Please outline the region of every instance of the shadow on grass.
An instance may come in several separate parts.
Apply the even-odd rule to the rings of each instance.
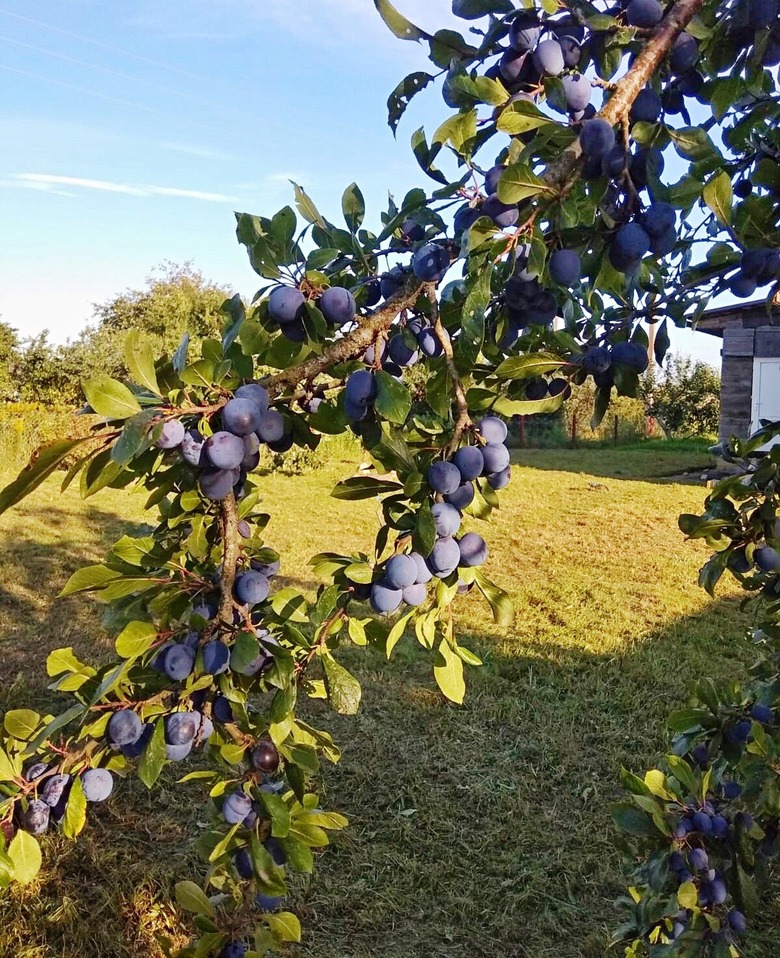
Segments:
[[[460,709],[444,702],[432,683],[427,656],[407,634],[390,663],[380,650],[345,647],[335,653],[364,683],[364,705],[356,717],[338,717],[317,701],[303,707],[314,723],[329,729],[345,750],[341,764],[323,773],[323,804],[349,815],[353,827],[320,857],[312,885],[296,890],[290,905],[304,920],[305,942],[293,952],[301,958],[473,958],[601,958],[615,914],[611,903],[622,887],[608,804],[621,796],[617,776],[621,764],[639,772],[665,748],[665,715],[684,701],[688,685],[702,673],[717,679],[742,675],[753,653],[741,636],[745,623],[735,601],[721,600],[700,613],[669,622],[622,653],[604,657],[550,642],[532,647],[508,631],[463,635],[462,642],[484,658],[483,668],[469,671],[468,697]],[[0,955],[15,942],[14,958],[106,958],[159,958],[153,933],[174,935],[182,929],[166,901],[174,881],[199,872],[189,848],[209,805],[196,783],[173,790],[173,781],[188,769],[183,765],[167,769],[161,788],[150,797],[138,782],[122,783],[110,803],[96,810],[88,830],[75,846],[57,837],[46,840],[46,872],[39,885],[17,890],[0,905]],[[29,647],[18,651],[25,674],[42,664],[43,650]],[[770,930],[767,949],[751,954],[766,958],[780,951],[780,932]]]
[[[714,460],[704,451],[672,448],[668,450],[654,443],[644,446],[543,449],[512,448],[512,465],[547,471],[566,471],[606,478],[634,479],[652,483],[675,482],[700,483],[703,472],[714,465]]]

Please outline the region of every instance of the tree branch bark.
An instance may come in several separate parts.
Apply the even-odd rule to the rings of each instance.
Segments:
[[[302,382],[310,381],[334,365],[356,358],[370,346],[378,334],[388,328],[402,310],[413,306],[422,292],[429,291],[433,295],[434,288],[433,284],[425,284],[415,278],[409,280],[402,290],[395,294],[382,306],[369,316],[361,319],[359,327],[331,345],[321,355],[313,357],[268,378],[263,383],[272,398],[276,397],[287,388],[296,387]],[[436,297],[431,295],[432,301]]]
[[[463,433],[471,424],[466,396],[460,378],[455,362],[452,344],[449,334],[443,324],[439,313],[438,302],[434,299],[432,303],[432,311],[434,330],[443,350],[446,366],[453,384],[458,413],[455,422],[453,436],[448,448],[450,454],[455,451]]]
[[[232,491],[228,497],[221,502],[219,507],[220,531],[223,546],[222,569],[220,584],[220,601],[217,619],[221,623],[232,625],[234,604],[233,591],[236,575],[236,568],[239,552],[239,544],[238,521],[235,496]]]

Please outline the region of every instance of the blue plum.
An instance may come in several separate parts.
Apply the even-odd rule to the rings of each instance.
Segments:
[[[237,397],[228,401],[222,411],[222,421],[226,430],[236,436],[244,437],[256,431],[260,423],[261,412],[257,405],[250,399]]]
[[[502,443],[506,440],[508,433],[507,425],[504,421],[495,416],[487,416],[480,420],[477,425],[480,433],[487,443]]]
[[[548,76],[559,76],[565,68],[565,63],[561,46],[557,40],[550,38],[540,42],[533,52],[533,63],[540,74]]]
[[[415,583],[403,589],[402,593],[404,602],[409,606],[416,607],[422,604],[425,600],[427,596],[427,590],[425,584],[421,583]]]
[[[66,797],[71,785],[72,777],[68,774],[63,773],[52,776],[44,780],[39,790],[40,796],[45,803],[51,807],[58,805]]]
[[[154,444],[159,448],[165,450],[170,450],[179,447],[185,435],[185,427],[180,421],[175,419],[166,421],[163,425],[160,435]]]
[[[261,417],[257,432],[260,440],[266,443],[274,442],[282,439],[286,430],[284,417],[274,409],[268,409]]]
[[[202,466],[206,463],[205,446],[206,438],[195,429],[191,429],[186,431],[180,446],[180,453],[183,459],[192,466]]]
[[[457,542],[452,538],[440,538],[436,542],[428,560],[429,567],[436,576],[443,578],[454,572],[460,561],[460,550]]]
[[[245,453],[244,444],[242,438],[227,431],[218,431],[208,438],[205,445],[206,454],[213,466],[220,470],[231,470],[240,467]]]
[[[410,558],[415,562],[416,570],[415,584],[424,584],[430,581],[432,577],[432,573],[427,564],[424,557],[418,552],[414,552],[410,554]]]
[[[490,487],[495,490],[498,491],[508,486],[511,478],[511,467],[507,466],[506,468],[498,472],[492,473],[487,476],[487,481]]]
[[[354,407],[366,407],[373,403],[377,395],[377,385],[375,376],[371,371],[362,369],[354,372],[346,379],[345,390],[345,399]]]
[[[431,510],[433,517],[437,535],[440,537],[447,537],[454,536],[460,528],[461,524],[461,515],[457,508],[450,504],[445,502],[440,502],[433,505]]]
[[[554,252],[550,257],[549,270],[551,278],[557,283],[563,286],[570,287],[575,286],[581,280],[582,270],[580,256],[576,251],[569,249],[562,249]]]
[[[459,510],[464,510],[474,501],[475,491],[473,482],[463,482],[455,492],[444,496],[445,501]]]
[[[642,28],[650,28],[655,26],[662,20],[664,13],[663,5],[657,0],[630,0],[626,9],[626,20],[629,25]]]
[[[201,650],[202,654],[203,668],[204,672],[208,674],[215,675],[221,674],[227,671],[229,666],[229,657],[230,655],[228,646],[218,640],[212,640],[204,645]]]
[[[252,800],[245,792],[237,790],[230,793],[225,799],[222,806],[222,816],[228,824],[234,825],[243,822],[252,811]]]
[[[24,830],[34,835],[39,835],[45,833],[48,828],[51,812],[51,808],[47,803],[40,799],[30,799],[21,817],[21,825]]]
[[[201,723],[200,713],[193,711],[183,711],[174,713],[165,717],[164,722],[166,743],[173,745],[182,745],[192,742],[196,735]]]
[[[583,154],[587,157],[602,157],[614,147],[616,139],[613,127],[605,120],[598,118],[594,118],[583,123],[579,140]]]
[[[80,777],[84,795],[87,802],[94,803],[98,803],[106,800],[111,794],[113,790],[113,777],[110,771],[104,768],[90,768],[83,772]]]
[[[262,386],[256,383],[249,383],[243,385],[236,389],[234,394],[235,398],[246,399],[254,403],[260,414],[267,410],[269,398],[267,390]]]
[[[383,582],[377,582],[372,585],[370,599],[370,603],[373,609],[378,613],[388,615],[398,610],[403,598],[403,594],[401,589],[392,588],[389,583]]]
[[[461,475],[462,481],[465,482],[475,479],[482,474],[484,467],[484,458],[480,449],[476,446],[464,446],[457,450],[453,457],[452,462],[458,469]]]
[[[266,599],[270,590],[270,585],[266,576],[256,571],[247,571],[239,574],[236,578],[234,586],[234,594],[236,601],[242,604],[257,605]]]
[[[476,533],[470,532],[464,535],[458,542],[460,554],[460,565],[466,567],[475,567],[481,565],[486,561],[488,554],[488,548],[484,539]]]
[[[404,555],[396,555],[389,559],[385,567],[384,572],[385,578],[389,587],[394,590],[403,589],[414,584],[416,580],[417,570],[415,562],[410,556]]]
[[[109,720],[107,727],[107,734],[110,741],[119,746],[131,744],[138,740],[143,731],[143,723],[136,713],[130,709],[121,709],[114,713]]]
[[[268,310],[270,318],[280,324],[289,324],[300,318],[304,310],[305,298],[299,289],[288,287],[277,287],[272,292],[268,301]]]
[[[507,468],[510,463],[510,453],[505,445],[498,443],[489,443],[482,448],[482,452],[484,463],[484,474],[488,475],[500,472]]]
[[[174,644],[165,651],[162,660],[163,670],[168,677],[175,681],[182,681],[190,675],[194,667],[195,657],[195,651],[180,644]]]
[[[452,494],[460,487],[462,480],[461,474],[458,468],[453,463],[445,461],[437,461],[430,466],[427,475],[427,480],[429,485],[434,492],[445,494]]]
[[[450,256],[446,248],[437,243],[428,243],[416,250],[412,258],[412,269],[416,277],[422,281],[437,283],[441,281],[450,266]]]
[[[329,287],[323,293],[318,302],[318,306],[327,322],[332,325],[341,327],[353,321],[356,314],[356,304],[355,299],[351,291],[342,287]]]

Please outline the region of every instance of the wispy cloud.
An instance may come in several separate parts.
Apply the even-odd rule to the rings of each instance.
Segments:
[[[190,199],[206,202],[231,203],[235,201],[235,197],[220,193],[142,184],[129,184],[95,179],[38,173],[11,174],[8,179],[14,183],[26,186],[25,188],[55,191],[55,186],[67,186],[90,190],[113,193],[145,198],[156,196],[165,196]]]
[[[184,143],[166,142],[159,144],[161,148],[191,156],[205,159],[226,160],[233,160],[235,157],[227,153],[205,147],[196,146]]]

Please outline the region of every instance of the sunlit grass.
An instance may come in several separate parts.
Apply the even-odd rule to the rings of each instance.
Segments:
[[[380,652],[346,648],[337,654],[364,682],[364,708],[355,719],[334,716],[317,703],[309,716],[331,729],[344,749],[342,763],[324,774],[325,801],[349,815],[353,826],[319,861],[313,880],[293,901],[307,931],[298,955],[310,958],[526,958],[594,958],[603,954],[607,931],[616,918],[611,902],[621,889],[618,857],[614,849],[607,804],[618,796],[617,773],[621,763],[639,771],[665,747],[665,713],[682,703],[693,679],[741,675],[752,657],[743,619],[732,596],[713,603],[694,585],[705,547],[685,542],[675,526],[677,513],[699,509],[704,488],[659,477],[689,471],[695,476],[707,462],[699,447],[660,450],[648,449],[520,451],[514,454],[513,480],[486,535],[492,549],[486,570],[516,601],[515,628],[497,629],[484,603],[473,592],[456,603],[464,639],[486,662],[469,673],[469,693],[462,709],[446,704],[434,688],[426,655],[411,636],[403,640],[390,664]],[[165,897],[193,863],[189,845],[206,810],[196,786],[174,791],[172,774],[151,798],[137,782],[123,784],[75,846],[59,838],[46,839],[46,868],[36,886],[14,892],[0,907],[0,954],[23,958],[158,957],[155,932],[177,939],[182,931]],[[99,627],[99,611],[88,599],[52,599],[74,568],[97,558],[125,525],[139,521],[142,497],[105,492],[84,503],[51,482],[0,522],[4,574],[0,586],[0,709],[43,700],[53,708],[58,700],[45,690],[44,660],[49,649],[71,644],[82,657],[105,659],[112,643]],[[259,478],[272,519],[267,540],[282,553],[284,576],[311,593],[317,585],[306,562],[315,551],[370,549],[377,527],[374,502],[346,503],[326,496],[334,482],[356,466],[335,453],[333,461],[307,476]],[[767,958],[780,950],[780,937],[770,937],[751,954]]]

